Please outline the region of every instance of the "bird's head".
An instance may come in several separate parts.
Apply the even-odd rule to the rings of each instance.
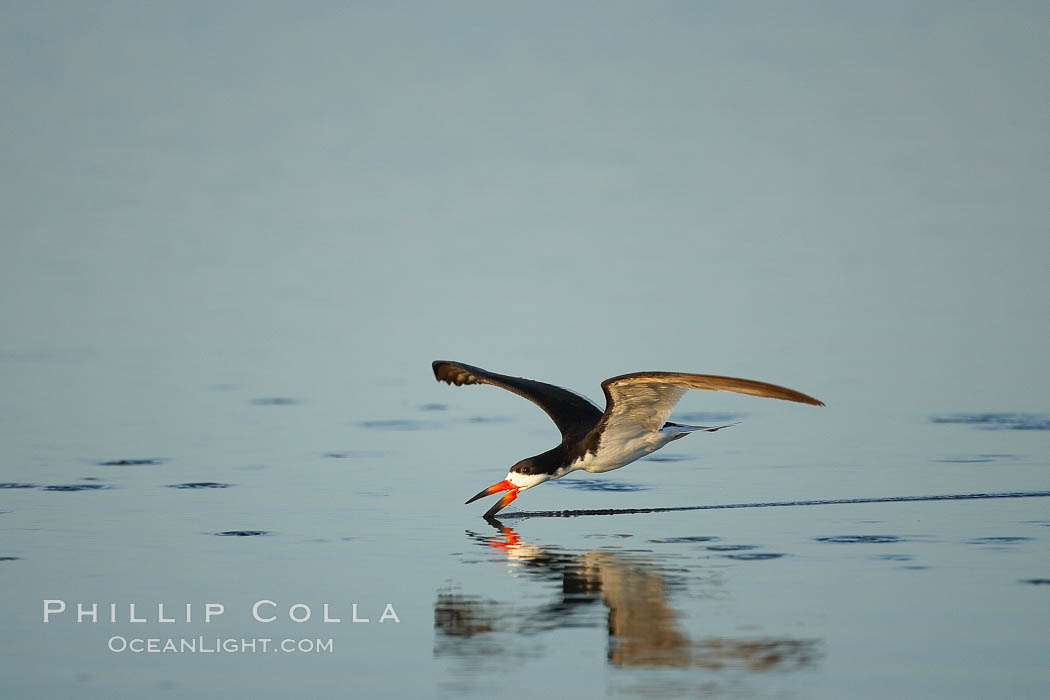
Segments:
[[[506,478],[516,488],[524,490],[532,487],[551,479],[552,475],[543,469],[536,458],[530,457],[518,462],[511,467]]]
[[[485,513],[485,517],[492,517],[516,498],[519,492],[533,487],[554,478],[551,466],[557,463],[559,453],[555,449],[546,453],[521,460],[512,466],[505,479],[483,490],[467,501],[469,503],[489,495],[505,491],[504,497]]]

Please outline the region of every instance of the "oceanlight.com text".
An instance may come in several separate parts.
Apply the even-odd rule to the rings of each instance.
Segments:
[[[276,640],[272,638],[225,638],[198,636],[194,637],[143,638],[135,637],[129,638],[117,635],[109,638],[106,645],[109,651],[115,653],[202,653],[206,654],[221,653],[229,654],[246,653],[334,653],[334,642],[332,638],[308,638],[294,639],[288,638]]]

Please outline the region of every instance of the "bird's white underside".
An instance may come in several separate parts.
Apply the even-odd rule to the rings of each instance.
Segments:
[[[523,491],[546,481],[560,478],[574,471],[583,470],[592,473],[603,473],[623,467],[659,449],[681,434],[706,429],[698,426],[664,426],[675,406],[690,388],[661,382],[634,381],[629,383],[613,384],[609,387],[613,406],[612,413],[606,417],[596,452],[590,452],[553,474],[526,475],[510,472],[506,479]]]
[[[553,474],[526,475],[513,472],[508,473],[506,479],[523,491],[546,481],[560,478],[574,471],[582,470],[591,473],[603,473],[623,467],[659,449],[681,434],[706,429],[698,426],[673,426],[659,431],[637,431],[632,434],[622,431],[611,433],[604,433],[597,452],[589,453]]]
[[[610,421],[610,425],[603,433],[596,452],[586,454],[571,465],[574,469],[580,469],[592,473],[600,473],[614,470],[627,465],[661,448],[683,432],[692,432],[698,428],[687,426],[674,426],[658,430],[651,430],[635,422],[623,422],[617,425]]]

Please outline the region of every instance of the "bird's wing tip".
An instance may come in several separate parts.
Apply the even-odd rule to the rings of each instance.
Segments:
[[[441,374],[441,368],[444,366],[460,364],[451,361],[443,360],[435,360],[430,364],[436,380],[440,382],[443,381],[450,384],[452,383],[448,376],[443,377]]]

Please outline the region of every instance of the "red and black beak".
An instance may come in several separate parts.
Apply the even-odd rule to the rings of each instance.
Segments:
[[[502,491],[506,491],[503,497],[486,512],[484,518],[492,518],[498,512],[511,503],[518,495],[519,488],[506,479],[483,490],[468,500],[466,504],[471,503],[479,499]]]

